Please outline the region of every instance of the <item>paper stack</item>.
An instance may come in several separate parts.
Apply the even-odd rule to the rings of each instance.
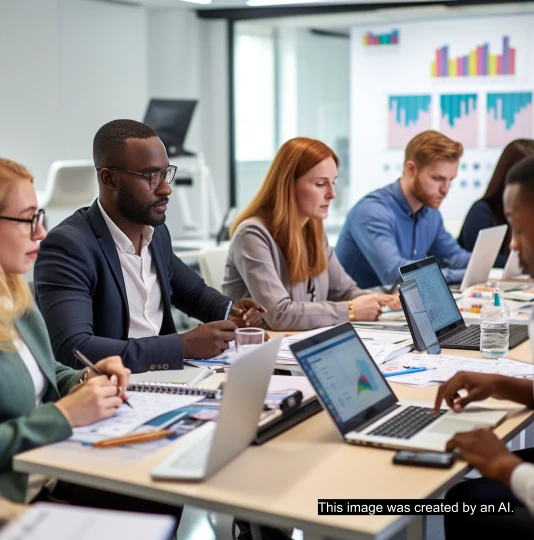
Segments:
[[[472,359],[458,356],[449,355],[405,354],[393,360],[379,366],[383,373],[389,373],[414,368],[423,367],[427,370],[387,378],[388,382],[394,382],[419,387],[437,385],[446,381],[459,371],[466,371],[482,373],[490,373],[504,375],[512,377],[532,379],[534,372],[534,365],[501,358],[497,360]]]

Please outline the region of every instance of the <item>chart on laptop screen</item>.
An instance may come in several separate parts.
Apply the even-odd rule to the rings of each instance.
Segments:
[[[458,309],[452,296],[449,291],[440,269],[437,264],[429,264],[429,265],[403,274],[404,280],[413,279],[416,281],[420,294],[426,310],[431,321],[434,331],[438,331],[456,321],[459,317]]]
[[[336,420],[346,421],[388,396],[390,392],[364,348],[352,332],[348,332],[302,351],[299,355],[303,367],[331,413]]]

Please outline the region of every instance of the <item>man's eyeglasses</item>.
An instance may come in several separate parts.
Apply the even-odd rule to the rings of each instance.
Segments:
[[[149,185],[152,190],[157,191],[164,179],[169,184],[171,184],[178,168],[174,165],[170,165],[165,169],[160,170],[150,173],[143,173],[137,172],[115,167],[105,167],[109,169],[136,175],[141,176],[149,180]],[[99,172],[104,168],[96,168],[97,172]]]
[[[16,218],[14,217],[0,216],[0,219],[24,223],[31,223],[31,237],[34,237],[37,227],[38,222],[43,226],[45,215],[45,209],[39,209],[37,213],[33,215],[30,219]]]

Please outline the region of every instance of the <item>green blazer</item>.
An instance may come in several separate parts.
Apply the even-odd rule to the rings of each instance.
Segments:
[[[17,351],[0,351],[0,494],[16,502],[24,502],[28,478],[27,474],[15,472],[12,468],[12,459],[14,455],[27,450],[66,439],[72,434],[71,427],[60,411],[54,406],[54,402],[67,393],[80,379],[83,371],[74,370],[55,361],[52,351],[46,327],[39,311],[34,307],[16,322],[17,329],[48,381],[49,385],[41,406],[35,408],[35,392],[32,379],[23,361]]]

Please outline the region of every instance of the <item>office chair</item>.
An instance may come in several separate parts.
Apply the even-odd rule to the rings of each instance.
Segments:
[[[211,249],[200,252],[198,257],[200,269],[203,278],[207,284],[221,292],[222,288],[221,284],[223,279],[228,250],[228,247],[223,247],[221,248]]]
[[[61,160],[52,163],[49,170],[45,190],[37,190],[37,196],[39,208],[45,208],[47,212],[47,229],[52,227],[81,207],[88,206],[94,201],[98,194],[98,185],[95,167],[92,160]]]

